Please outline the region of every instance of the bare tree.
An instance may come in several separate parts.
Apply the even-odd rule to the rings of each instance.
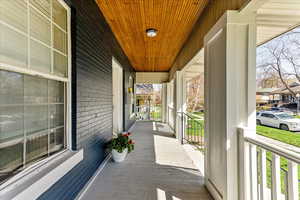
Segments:
[[[189,111],[192,112],[197,111],[204,106],[204,74],[202,73],[188,81],[187,90],[187,106]]]
[[[257,70],[260,78],[269,74],[276,75],[285,88],[294,96],[296,96],[296,92],[289,85],[289,80],[294,78],[300,82],[300,33],[299,29],[295,29],[296,31],[292,31],[285,34],[259,47],[258,46],[257,63]]]

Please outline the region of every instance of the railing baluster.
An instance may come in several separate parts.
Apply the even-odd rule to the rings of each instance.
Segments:
[[[288,200],[297,200],[299,199],[298,182],[298,164],[292,161],[288,160]]]
[[[196,120],[192,119],[193,127],[192,125],[193,129],[193,143],[195,140],[195,121]]]
[[[260,171],[260,200],[267,200],[267,173],[266,166],[267,168],[266,154],[266,150],[265,150],[261,148],[260,151],[260,156],[261,154],[260,161],[260,167],[259,165]]]
[[[189,140],[192,141],[193,135],[193,128],[192,119],[191,121],[190,117],[188,117],[190,125],[190,135]]]
[[[184,118],[185,130],[184,134],[185,133],[184,135],[184,138],[186,141],[188,133],[188,128],[187,119],[185,115],[184,114]]]
[[[200,128],[198,120],[197,122],[197,143],[200,143],[200,138],[201,134],[200,133]]]
[[[256,200],[258,199],[257,182],[257,150],[256,145],[250,144],[250,161],[251,159],[250,166],[250,172],[251,176],[250,178],[251,196],[251,200]]]
[[[280,171],[280,156],[276,155],[277,154],[272,153],[272,200],[281,200],[281,188]]]

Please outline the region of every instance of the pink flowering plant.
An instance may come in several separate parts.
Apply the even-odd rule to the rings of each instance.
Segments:
[[[134,141],[128,137],[132,134],[129,132],[128,133],[118,134],[118,136],[114,138],[109,142],[108,147],[110,150],[111,152],[113,149],[120,153],[122,153],[127,147],[129,153],[134,150]]]

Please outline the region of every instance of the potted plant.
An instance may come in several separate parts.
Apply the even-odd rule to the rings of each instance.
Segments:
[[[127,154],[131,152],[134,148],[134,143],[130,137],[128,137],[132,134],[128,132],[129,133],[118,134],[116,138],[115,136],[109,143],[108,146],[112,154],[112,157],[115,162],[121,162],[125,159]]]

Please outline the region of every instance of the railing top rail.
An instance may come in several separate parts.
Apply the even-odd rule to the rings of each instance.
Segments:
[[[246,141],[257,146],[269,151],[276,154],[289,160],[297,163],[300,164],[300,154],[299,154],[295,152],[284,148],[277,145],[272,144],[260,138],[251,137],[245,136],[245,141]]]
[[[183,112],[182,111],[183,114],[193,119],[199,119],[199,117],[194,116],[189,113]]]
[[[200,120],[200,118],[193,116],[190,115],[190,114],[183,112],[182,111],[183,115],[184,115],[193,120],[194,120],[194,122],[200,125],[201,126],[202,126],[201,122],[197,120]]]

